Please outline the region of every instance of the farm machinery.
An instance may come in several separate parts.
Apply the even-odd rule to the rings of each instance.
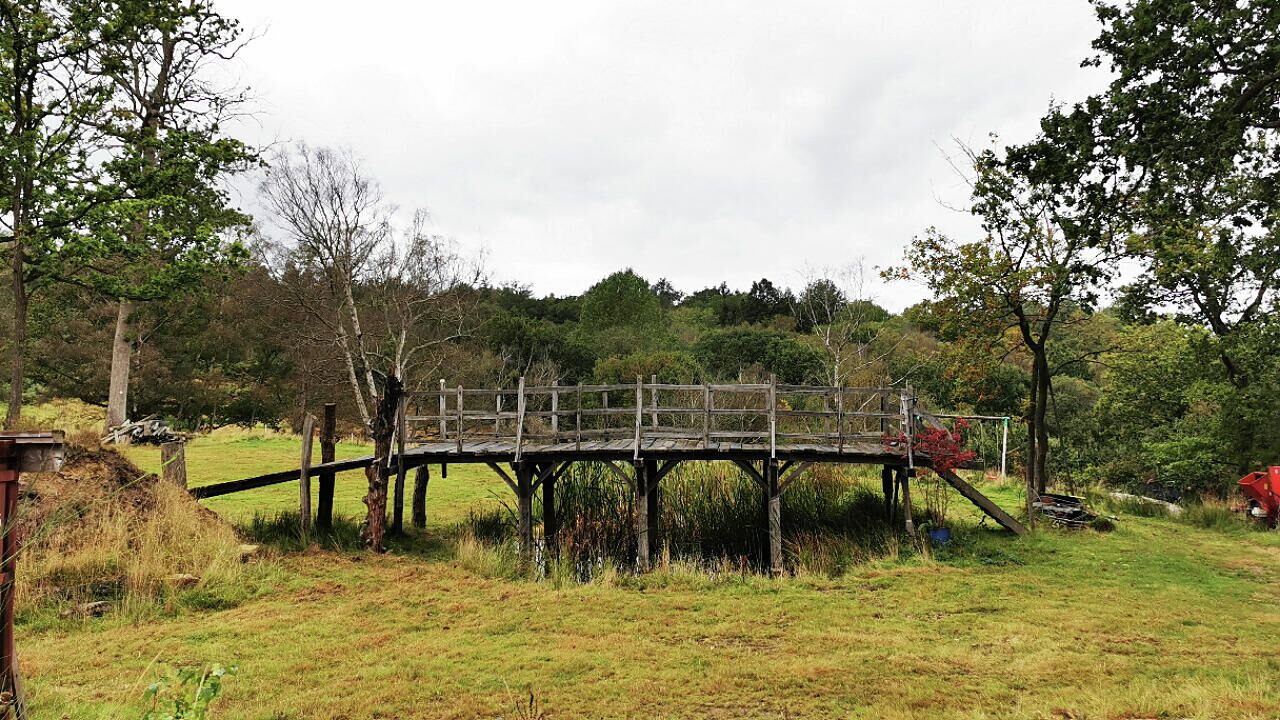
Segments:
[[[1275,528],[1280,520],[1280,466],[1272,466],[1268,470],[1250,473],[1240,480],[1239,484],[1247,499],[1247,512],[1250,517],[1266,523],[1270,527]]]

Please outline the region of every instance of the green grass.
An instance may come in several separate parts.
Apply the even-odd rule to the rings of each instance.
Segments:
[[[506,567],[458,553],[452,525],[510,492],[486,469],[453,467],[447,480],[432,479],[428,531],[399,542],[387,556],[315,548],[283,557],[283,577],[274,591],[229,609],[184,613],[143,623],[120,618],[19,628],[19,649],[36,718],[137,718],[142,688],[157,671],[153,661],[168,665],[237,664],[212,716],[227,719],[510,718],[531,689],[550,718],[1017,718],[1280,717],[1280,654],[1280,534],[1219,529],[1125,514],[1111,533],[1046,531],[1022,540],[977,526],[977,514],[959,497],[952,501],[958,540],[945,550],[870,560],[835,578],[816,575],[774,580],[751,574],[706,575],[676,563],[639,578],[607,572],[590,584],[509,579]],[[217,437],[191,443],[188,463],[193,485],[258,473],[294,464],[298,441],[284,437]],[[209,507],[239,519],[297,509],[294,484],[209,501]],[[364,479],[355,474],[339,480],[339,510],[358,516]],[[1022,503],[1015,485],[982,488],[1011,510]],[[129,450],[143,465],[159,461],[154,447]]]
[[[301,442],[298,437],[266,431],[225,430],[190,441],[185,451],[189,486],[195,487],[299,467]],[[438,466],[432,466],[429,489],[428,522],[431,527],[442,528],[458,523],[475,504],[492,500],[494,493],[510,493],[505,484],[486,466],[456,465],[448,469],[449,478],[441,478]],[[297,512],[299,504],[297,483],[290,482],[208,499],[203,504],[235,523],[248,523],[257,515],[273,517],[283,512]],[[354,518],[363,518],[366,510],[362,500],[367,490],[367,483],[363,470],[339,473],[335,482],[334,514]],[[153,472],[160,471],[160,450],[156,445],[123,446],[122,451],[142,469]],[[345,441],[338,443],[334,453],[339,460],[371,454],[371,445]],[[312,480],[312,508],[317,504],[318,482]],[[413,490],[411,472],[406,481],[406,496]],[[318,442],[314,449],[318,463]]]

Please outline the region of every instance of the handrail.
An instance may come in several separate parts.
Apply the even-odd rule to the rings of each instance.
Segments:
[[[584,441],[629,439],[629,449],[637,459],[646,441],[673,439],[690,440],[706,449],[723,441],[761,447],[773,459],[790,443],[806,439],[826,440],[843,452],[846,442],[884,436],[886,426],[897,425],[909,439],[913,433],[914,398],[910,388],[795,385],[776,382],[686,384],[657,382],[654,376],[649,383],[638,377],[634,384],[528,385],[519,377],[515,388],[481,388],[451,387],[442,379],[436,389],[408,393],[405,418],[411,440],[454,443],[461,451],[464,441],[513,443],[515,459],[521,459],[532,444],[570,444],[581,450]],[[514,398],[514,409],[508,410],[507,398]],[[915,464],[908,446],[908,463]]]

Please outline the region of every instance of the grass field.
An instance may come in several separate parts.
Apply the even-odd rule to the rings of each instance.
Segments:
[[[432,477],[428,530],[383,556],[316,550],[283,556],[276,590],[227,610],[185,613],[141,622],[112,617],[19,630],[19,647],[36,718],[138,718],[140,692],[161,665],[238,664],[213,715],[225,719],[510,718],[532,690],[546,718],[1013,718],[1280,717],[1280,534],[1202,529],[1164,519],[1123,516],[1114,533],[1045,531],[1021,540],[975,526],[976,516],[957,500],[958,538],[953,548],[872,562],[838,578],[804,577],[776,580],[749,575],[706,576],[677,566],[641,577],[611,576],[590,584],[568,586],[490,576],[457,559],[449,529],[472,508],[494,503],[506,487],[486,470],[453,466],[447,479]],[[296,437],[228,433],[192,443],[187,454],[193,486],[296,465]],[[209,501],[208,506],[236,521],[296,507],[296,485],[288,484]],[[338,512],[354,515],[362,511],[363,478],[355,472],[338,480]],[[159,465],[156,448],[132,448],[129,453],[144,468]],[[1019,503],[1012,490],[986,488],[1010,509]],[[358,445],[342,445],[340,458],[364,451]]]

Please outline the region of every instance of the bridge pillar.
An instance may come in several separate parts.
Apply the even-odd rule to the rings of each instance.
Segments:
[[[659,503],[660,483],[658,477],[658,465],[656,460],[646,459],[644,471],[646,482],[646,513],[648,533],[648,542],[651,559],[657,556],[660,544],[659,529],[660,508]]]
[[[910,473],[908,468],[901,467],[897,469],[898,482],[900,489],[904,511],[904,521],[907,534],[914,537],[915,533],[914,521],[912,515],[912,509],[909,486],[909,479]]]
[[[558,532],[558,517],[556,512],[555,493],[555,485],[557,481],[554,473],[548,475],[542,482],[542,501],[543,535],[547,553],[551,554],[556,548],[556,536]]]
[[[894,511],[894,506],[896,499],[896,486],[894,476],[894,469],[890,466],[886,465],[882,467],[882,486],[884,494],[885,512],[885,516],[886,522],[892,522]]]
[[[783,559],[781,524],[781,490],[779,482],[779,466],[776,460],[770,460],[765,463],[765,477],[767,488],[767,501],[768,515],[770,572],[774,577],[783,575],[785,571]]]
[[[637,567],[640,572],[647,572],[650,568],[650,548],[649,487],[651,476],[649,472],[650,461],[644,460],[634,462],[635,496],[633,504],[635,518],[635,529],[637,541]]]
[[[515,464],[517,500],[518,510],[518,530],[519,550],[522,563],[528,562],[532,556],[533,541],[532,524],[532,512],[533,480],[534,468],[524,461]]]

